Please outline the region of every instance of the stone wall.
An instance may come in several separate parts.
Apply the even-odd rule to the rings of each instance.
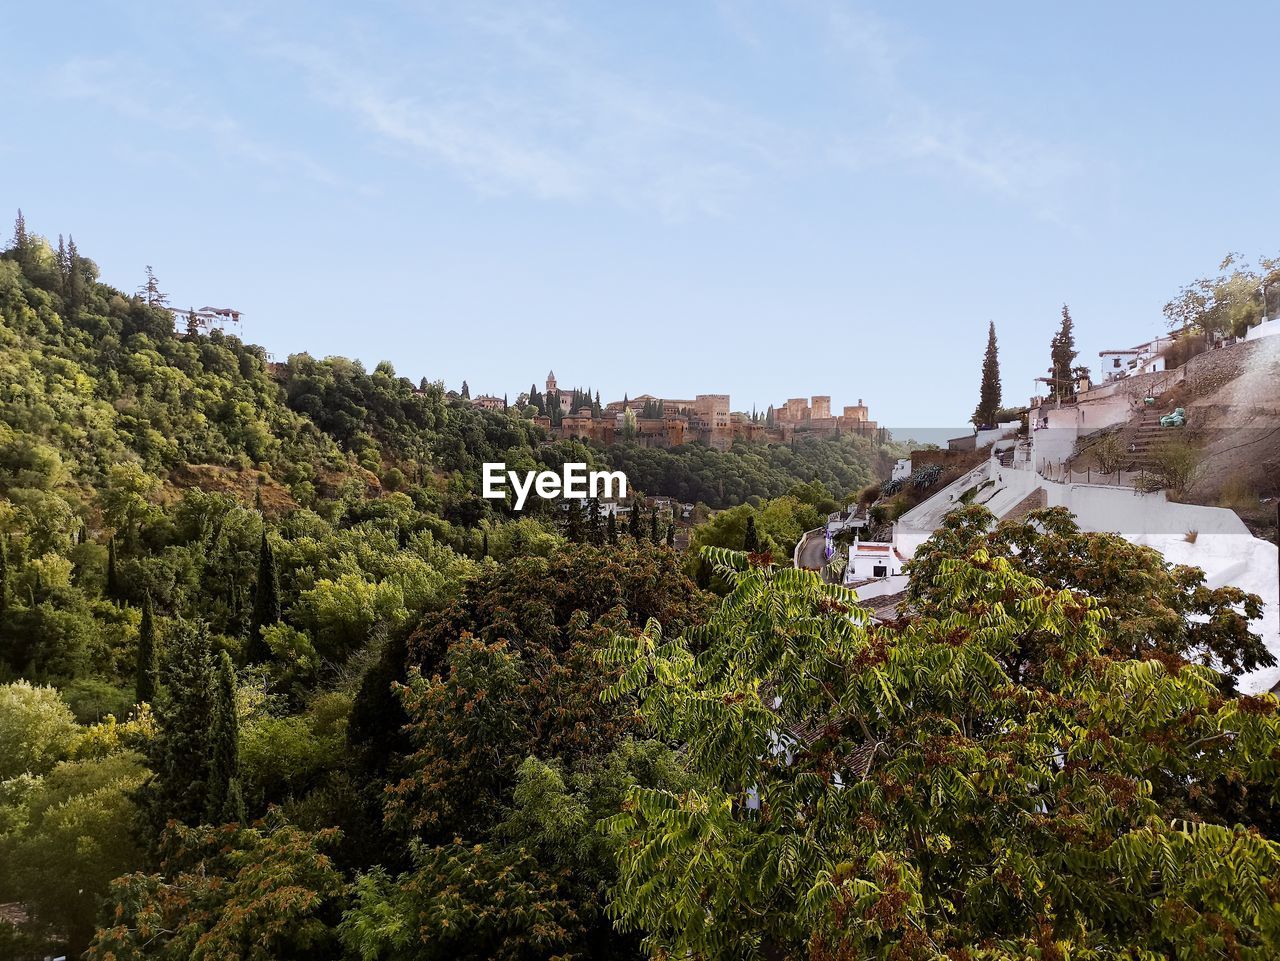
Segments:
[[[1239,341],[1230,346],[1208,351],[1190,359],[1185,366],[1186,382],[1197,395],[1205,395],[1240,377],[1260,351],[1277,351],[1280,347],[1280,339],[1268,337],[1247,341]]]
[[[1186,368],[1182,367],[1169,371],[1160,371],[1123,378],[1100,385],[1080,395],[1078,399],[1080,403],[1092,403],[1112,397],[1140,398],[1153,394],[1157,395],[1170,388],[1183,379]]]

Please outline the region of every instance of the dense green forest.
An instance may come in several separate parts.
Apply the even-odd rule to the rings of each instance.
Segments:
[[[644,959],[1274,957],[1280,939],[1279,728],[1275,697],[1235,697],[1233,676],[1270,658],[1247,627],[1260,602],[1111,536],[1082,534],[1059,511],[996,527],[980,507],[957,514],[923,549],[913,570],[910,616],[873,623],[850,592],[770,561],[880,472],[884,453],[860,438],[716,452],[693,444],[670,452],[550,441],[519,411],[484,412],[379,366],[296,355],[279,364],[231,336],[176,330],[154,282],[135,295],[107,287],[73,243],[48,244],[21,228],[0,260],[0,958],[63,952],[100,959]],[[527,470],[577,460],[622,467],[639,489],[728,508],[692,534],[697,556],[675,552],[655,521],[606,528],[548,508],[516,514],[479,496],[478,466],[489,459]]]

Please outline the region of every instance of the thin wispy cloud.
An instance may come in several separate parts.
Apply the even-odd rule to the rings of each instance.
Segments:
[[[499,77],[482,65],[426,62],[414,71],[394,74],[369,61],[315,42],[278,41],[256,44],[261,54],[301,70],[314,97],[354,118],[365,130],[425,164],[448,169],[485,195],[527,194],[542,199],[582,202],[600,199],[625,206],[655,209],[668,219],[718,214],[752,183],[761,168],[776,164],[783,137],[771,124],[708,97],[668,88],[647,78],[632,78],[591,61],[590,41],[565,22],[524,7],[481,8],[469,6],[453,24],[500,59],[504,67]]]
[[[564,8],[532,0],[408,3],[394,34],[357,10],[338,30],[282,22],[268,10],[227,7],[205,17],[208,28],[231,56],[249,56],[270,78],[282,105],[301,98],[359,133],[341,141],[409,166],[392,177],[445,173],[485,198],[520,196],[580,206],[599,204],[653,213],[668,221],[736,215],[747,196],[800,180],[886,172],[930,177],[999,195],[1045,219],[1060,221],[1064,194],[1078,172],[1069,149],[1032,138],[974,111],[945,107],[917,85],[918,41],[889,20],[841,0],[794,0],[783,15],[791,47],[776,56],[779,10],[750,0],[709,0],[713,21],[758,64],[789,71],[799,50],[823,64],[810,89],[817,109],[780,115],[760,100],[760,90],[719,88],[714,96],[690,77],[671,76],[654,57],[626,58],[626,37],[601,34]],[[230,159],[333,188],[361,180],[358,155],[335,156],[321,142],[300,146],[250,129],[242,119],[243,105],[196,94],[180,74],[132,61],[105,58],[68,60],[53,74],[54,91],[206,145]],[[419,38],[409,54],[403,44],[405,32]]]
[[[182,138],[173,151],[177,155],[188,146],[206,146],[225,156],[290,177],[301,177],[329,187],[346,185],[344,179],[303,152],[277,145],[248,132],[229,114],[204,103],[161,74],[133,62],[112,58],[73,58],[55,67],[49,77],[50,92],[56,97],[90,103],[123,119]]]
[[[1042,219],[1064,223],[1064,192],[1080,172],[1069,146],[1049,143],[985,119],[979,110],[944,109],[906,79],[904,66],[912,55],[920,55],[913,40],[898,34],[886,20],[857,6],[835,0],[816,0],[803,6],[822,23],[838,57],[842,57],[857,80],[855,96],[880,114],[880,122],[835,135],[828,156],[855,169],[881,164],[919,163],[936,174],[966,181],[1025,206]]]

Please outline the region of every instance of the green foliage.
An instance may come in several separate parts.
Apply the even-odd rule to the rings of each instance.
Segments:
[[[1169,564],[1154,549],[1133,544],[1114,534],[1081,532],[1064,508],[1039,509],[1020,520],[996,524],[987,508],[973,507],[950,514],[938,531],[918,549],[909,569],[908,603],[920,611],[943,617],[949,597],[935,585],[944,567],[951,559],[981,550],[1008,561],[1017,570],[1034,575],[1053,589],[1070,589],[1096,599],[1104,618],[1103,650],[1109,655],[1125,658],[1159,657],[1172,664],[1190,660],[1225,672],[1224,685],[1243,672],[1276,663],[1249,624],[1261,614],[1261,600],[1234,587],[1208,588],[1201,569]],[[1005,668],[1019,676],[1035,658],[1034,649],[1025,646]]]
[[[702,547],[722,547],[766,554],[778,559],[789,558],[795,546],[806,531],[815,529],[825,522],[827,512],[792,495],[785,495],[762,503],[757,507],[743,505],[718,513],[714,518],[695,528],[690,541],[689,566],[696,569]]]
[[[264,630],[278,623],[281,619],[280,585],[275,559],[264,524],[261,536],[257,577],[255,585],[253,613],[250,623],[248,643],[246,653],[250,662],[261,662],[271,652],[263,636]]]
[[[625,471],[631,486],[642,491],[660,492],[688,503],[702,502],[716,508],[737,506],[752,497],[774,498],[787,494],[801,479],[822,485],[829,497],[841,498],[870,482],[878,469],[880,455],[866,438],[848,436],[836,439],[804,439],[789,445],[756,445],[740,442],[724,452],[696,443],[667,450],[622,443],[603,451],[611,467]]]
[[[245,824],[245,811],[240,786],[239,751],[239,732],[235,669],[227,652],[223,651],[219,656],[215,682],[211,739],[211,753],[206,808],[206,820],[215,823],[235,822]]]
[[[177,621],[169,633],[160,673],[163,692],[156,707],[158,735],[149,748],[149,765],[154,775],[141,791],[140,800],[156,836],[169,819],[191,825],[201,823],[210,805],[211,792],[215,789],[213,763],[217,693],[215,661],[211,652],[208,632],[204,625]]]
[[[1053,336],[1051,344],[1051,364],[1050,368],[1052,380],[1049,386],[1053,396],[1068,399],[1075,397],[1074,361],[1078,354],[1075,346],[1074,325],[1068,306],[1064,304],[1062,310],[1062,317],[1060,326]]]
[[[336,952],[335,924],[347,897],[348,887],[326,851],[340,839],[335,829],[309,833],[286,822],[277,812],[251,827],[173,826],[165,832],[159,871],[153,874],[137,873],[119,878],[112,886],[106,915],[109,924],[99,931],[88,956],[95,961],[234,959],[261,961],[285,957],[333,957]]]
[[[1164,312],[1171,328],[1180,331],[1192,326],[1203,332],[1242,336],[1280,301],[1280,258],[1262,258],[1255,268],[1238,253],[1229,253],[1219,265],[1217,276],[1201,278],[1183,287],[1175,298],[1165,305]]]
[[[21,782],[0,782],[0,825],[0,859],[7,867],[0,875],[0,899],[21,899],[36,918],[62,932],[74,957],[84,950],[93,935],[99,904],[112,879],[134,868],[141,855],[135,842],[134,807],[131,796],[147,776],[140,755],[126,751],[99,758],[63,761],[42,776]]]
[[[980,546],[971,552],[937,556],[930,609],[905,623],[873,625],[853,594],[806,571],[749,566],[744,556],[711,549],[708,556],[735,586],[707,624],[676,638],[652,624],[642,636],[618,636],[605,661],[622,672],[609,697],[636,696],[653,734],[679,744],[695,786],[681,792],[636,788],[607,828],[618,843],[620,875],[610,910],[625,929],[644,931],[651,953],[712,958],[823,956],[877,958],[1198,956],[1228,949],[1251,959],[1273,956],[1280,929],[1269,888],[1280,876],[1280,845],[1266,836],[1216,821],[1182,821],[1152,786],[1177,771],[1247,780],[1273,802],[1280,721],[1274,696],[1223,700],[1209,668],[1109,657],[1104,652],[1106,614],[1091,596],[1051,586]],[[1034,672],[1013,673],[1007,667],[1029,645],[1038,653]]]
[[[138,637],[138,649],[135,676],[135,697],[137,703],[154,703],[157,691],[158,656],[153,606],[149,592],[144,598]]]
[[[1183,493],[1190,484],[1200,464],[1201,456],[1197,447],[1182,438],[1163,439],[1152,451],[1162,487],[1177,495]]]
[[[0,782],[26,774],[41,775],[68,754],[77,737],[78,729],[73,714],[54,688],[34,685],[22,679],[0,686]]]

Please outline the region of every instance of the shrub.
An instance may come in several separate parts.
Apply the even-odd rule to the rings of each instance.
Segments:
[[[1248,510],[1257,508],[1260,503],[1259,495],[1256,487],[1248,477],[1240,473],[1235,473],[1222,486],[1219,500],[1220,506],[1228,508]]]
[[[1111,474],[1121,467],[1126,451],[1117,432],[1111,432],[1099,439],[1090,449],[1094,456],[1100,471],[1105,474]]]
[[[109,715],[120,717],[127,716],[134,702],[132,692],[97,678],[81,677],[68,682],[61,689],[62,696],[79,722],[85,724],[98,721]]]
[[[1185,491],[1199,465],[1200,455],[1198,450],[1184,439],[1168,440],[1155,449],[1155,459],[1160,480],[1164,488],[1179,495]]]

